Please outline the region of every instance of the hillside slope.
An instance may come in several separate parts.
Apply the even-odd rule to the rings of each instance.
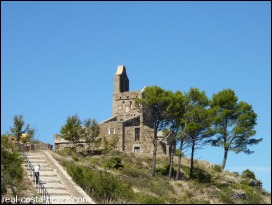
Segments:
[[[245,176],[239,176],[239,174],[220,170],[220,167],[204,161],[195,161],[195,168],[194,179],[189,180],[189,158],[182,158],[182,164],[183,180],[169,180],[168,175],[169,166],[167,166],[168,160],[167,156],[158,156],[157,161],[157,173],[156,177],[151,177],[151,165],[152,159],[151,155],[146,154],[114,152],[110,155],[86,156],[87,157],[79,156],[70,150],[65,150],[53,153],[54,158],[60,162],[71,176],[88,194],[95,199],[97,203],[129,203],[152,204],[165,204],[169,203],[186,204],[193,204],[198,203],[213,204],[217,203],[252,204],[271,203],[271,194],[266,192],[260,188],[258,183],[252,184],[257,181]],[[174,173],[177,168],[177,158],[174,158]]]

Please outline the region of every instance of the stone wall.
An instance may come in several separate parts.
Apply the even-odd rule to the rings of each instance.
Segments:
[[[105,137],[108,142],[112,142],[116,136],[117,137],[119,138],[116,149],[122,151],[122,122],[120,122],[114,121],[116,122],[102,123],[100,125],[100,136],[102,139],[101,147],[103,147],[103,138]]]
[[[60,135],[56,134],[54,136],[54,150],[63,150],[65,148],[70,148],[74,147],[74,146],[73,142],[63,139]],[[77,142],[75,146],[78,148],[86,148],[88,147],[88,143],[87,142],[86,144],[84,139],[80,139],[78,143]]]
[[[121,121],[131,118],[131,117],[139,115],[138,109],[137,108],[135,104],[135,99],[137,98],[141,98],[142,94],[141,91],[136,91],[132,92],[127,92],[115,94],[113,96],[113,113],[112,111],[113,116],[117,116],[119,118],[116,120]]]
[[[125,127],[125,134],[126,138],[125,145],[125,151],[128,152],[134,152],[147,153],[151,153],[153,150],[152,143],[152,139],[148,132],[146,132],[148,128],[144,126],[127,126],[129,127]],[[139,140],[136,140],[135,137],[135,129],[140,129],[140,135]]]

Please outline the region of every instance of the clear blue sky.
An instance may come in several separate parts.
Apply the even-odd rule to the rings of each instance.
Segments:
[[[240,101],[245,101],[253,106],[254,111],[258,114],[257,138],[263,137],[263,141],[258,145],[250,147],[255,151],[253,155],[229,154],[226,168],[233,171],[241,171],[247,168],[253,170],[258,178],[262,180],[267,191],[271,191],[271,2],[265,2],[1,2],[1,134],[5,133],[12,125],[14,115],[22,114],[26,122],[38,130],[37,136],[39,140],[53,144],[53,135],[59,132],[67,117],[77,113],[81,119],[94,118],[99,121],[110,118],[112,109],[113,77],[119,65],[126,65],[131,90],[141,90],[143,86],[156,85],[169,90],[187,92],[192,86],[204,90],[209,97],[223,89],[229,88],[234,90]],[[221,165],[223,149],[207,147],[197,152],[197,158]]]

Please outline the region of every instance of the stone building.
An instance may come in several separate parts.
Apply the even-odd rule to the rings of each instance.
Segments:
[[[121,151],[128,152],[151,153],[153,152],[153,145],[152,141],[154,132],[152,125],[148,125],[148,123],[144,116],[144,113],[139,112],[139,111],[135,104],[135,99],[143,97],[144,88],[138,91],[129,91],[129,80],[127,75],[125,66],[121,65],[122,66],[118,66],[116,74],[114,76],[114,87],[112,109],[112,117],[100,123],[100,137],[104,137],[110,141],[114,139],[112,138],[117,138],[118,140],[116,148]],[[63,139],[59,136],[55,134],[55,149],[60,149],[71,145],[69,141]],[[166,144],[159,140],[158,149],[158,154],[162,153],[166,153]],[[78,143],[83,147],[87,145],[82,141]]]

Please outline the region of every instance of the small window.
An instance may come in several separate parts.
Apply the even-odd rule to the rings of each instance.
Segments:
[[[135,141],[140,141],[140,128],[135,128]]]
[[[134,147],[134,152],[140,153],[140,147],[136,146],[138,147]]]
[[[115,134],[115,128],[109,128],[108,131],[108,135],[112,135]]]
[[[132,101],[130,101],[130,108],[132,108]]]

